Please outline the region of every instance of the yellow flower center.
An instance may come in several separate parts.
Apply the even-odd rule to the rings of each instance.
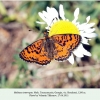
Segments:
[[[50,36],[58,34],[80,34],[79,30],[78,29],[73,23],[68,21],[61,20],[56,22],[51,26],[49,33],[49,37]]]

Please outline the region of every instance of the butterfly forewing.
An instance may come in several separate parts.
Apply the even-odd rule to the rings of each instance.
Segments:
[[[81,36],[76,34],[65,34],[61,35],[55,35],[51,37],[55,44],[55,48],[56,46],[55,51],[56,52],[54,57],[55,59],[56,60],[61,61],[65,60],[71,55],[71,51],[73,51],[79,44],[81,40]]]
[[[34,64],[34,62],[41,65],[45,65],[49,63],[50,63],[51,59],[47,57],[47,52],[45,52],[45,49],[43,44],[44,40],[45,39],[41,39],[37,41],[28,46],[19,53],[21,54],[19,54],[22,59],[28,62],[33,62]]]

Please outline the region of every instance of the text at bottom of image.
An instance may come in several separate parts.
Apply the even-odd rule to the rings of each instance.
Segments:
[[[75,95],[80,94],[86,94],[86,92],[82,91],[76,91],[74,92],[75,91],[68,92],[70,91],[64,92],[56,92],[58,91],[51,92],[47,92],[39,91],[41,92],[36,91],[32,92],[21,92],[15,91],[14,94],[29,94],[30,97],[68,97],[69,95],[73,95],[77,94]]]

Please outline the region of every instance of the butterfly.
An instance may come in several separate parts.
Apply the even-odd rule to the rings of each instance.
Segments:
[[[21,51],[19,55],[20,57],[21,58],[26,61],[29,62],[38,63],[36,64],[42,65],[46,65],[51,62],[51,60],[55,59],[55,60],[59,61],[63,61],[68,59],[74,49],[78,46],[81,41],[81,36],[77,34],[60,34],[54,35],[50,37],[49,36],[49,32],[46,30],[44,33],[44,38],[42,39],[40,39],[34,42]]]

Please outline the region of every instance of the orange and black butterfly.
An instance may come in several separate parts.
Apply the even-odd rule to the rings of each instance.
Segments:
[[[51,62],[52,58],[53,59],[60,61],[66,60],[71,54],[72,51],[78,46],[81,41],[81,36],[77,34],[60,34],[54,35],[50,37],[47,35],[49,34],[46,30],[44,33],[44,39],[41,39],[34,42],[21,51],[19,55],[20,57],[21,58],[26,61],[29,62],[37,63],[38,64],[42,65],[46,65]]]

